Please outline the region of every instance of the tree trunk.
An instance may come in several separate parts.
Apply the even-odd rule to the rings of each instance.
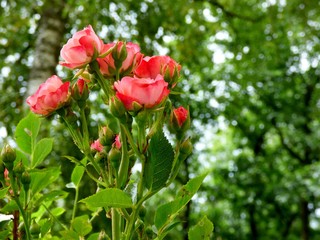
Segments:
[[[306,199],[301,199],[300,201],[300,205],[301,223],[302,227],[301,234],[301,239],[304,240],[308,240],[309,238],[309,216],[308,201],[304,200]]]
[[[61,45],[61,41],[65,30],[65,20],[63,19],[62,12],[64,5],[63,0],[49,0],[44,3],[42,11],[40,22],[39,22],[35,48],[33,64],[30,74],[27,96],[32,95],[38,88],[40,84],[55,73],[55,69],[57,65],[58,61],[59,53]]]
[[[249,206],[248,210],[249,214],[249,218],[251,234],[251,239],[253,240],[257,240],[258,238],[258,232],[256,223],[254,215],[255,215],[255,205],[253,204]]]

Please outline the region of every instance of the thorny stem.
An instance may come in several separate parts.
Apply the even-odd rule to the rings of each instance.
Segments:
[[[30,224],[28,220],[28,218],[24,209],[22,206],[20,201],[18,192],[16,188],[16,182],[14,181],[14,177],[12,171],[9,171],[10,184],[13,191],[14,197],[15,198],[13,198],[17,205],[20,213],[21,213],[25,226],[26,236],[27,240],[31,240],[30,228]]]
[[[98,83],[104,92],[107,98],[108,99],[110,95],[110,88],[109,81],[106,81],[102,74],[101,74],[98,62],[97,61],[93,61],[90,65],[91,68],[94,72],[95,77],[96,75],[96,79]]]
[[[126,182],[127,180],[128,175],[129,161],[128,150],[126,133],[125,128],[123,124],[120,124],[120,132],[122,147],[121,145],[122,150],[122,154],[121,159],[118,176],[117,186],[118,188],[122,188]]]

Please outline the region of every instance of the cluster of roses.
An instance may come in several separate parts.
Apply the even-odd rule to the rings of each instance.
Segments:
[[[80,103],[88,98],[88,86],[97,82],[111,101],[122,103],[126,111],[137,112],[143,109],[152,109],[157,107],[163,103],[169,94],[171,89],[175,87],[180,73],[181,66],[168,56],[160,56],[144,57],[137,44],[120,42],[105,44],[96,34],[90,25],[88,27],[74,34],[62,48],[60,54],[64,61],[60,62],[61,65],[71,69],[79,69],[75,76],[77,80],[70,89],[71,82],[67,82],[63,83],[61,79],[55,75],[47,79],[45,83],[41,84],[35,94],[27,98],[27,103],[33,112],[40,115],[47,116],[68,104],[71,97]],[[172,110],[172,120],[180,129],[188,117],[188,110],[182,107]],[[99,151],[101,148],[100,142],[94,142],[92,147]],[[92,77],[94,70],[97,72],[96,77]]]

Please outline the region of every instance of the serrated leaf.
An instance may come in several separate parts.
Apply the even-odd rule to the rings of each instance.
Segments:
[[[87,206],[91,208],[98,207],[109,207],[124,208],[128,208],[132,207],[132,201],[129,195],[121,190],[119,189],[113,188],[109,188],[107,189],[101,190],[101,191],[91,196],[80,201],[80,202],[84,202]]]
[[[32,146],[34,143],[39,131],[40,125],[40,121],[39,117],[34,114],[31,111],[28,115],[19,122],[16,128],[15,134],[16,142],[20,149],[26,153],[31,154],[32,152]]]
[[[180,213],[183,208],[191,199],[198,190],[205,177],[206,177],[207,173],[206,173],[192,179],[178,191],[178,193],[174,201],[162,205],[156,210],[155,217],[155,226],[156,226],[158,230],[163,229],[170,224],[179,213]]]
[[[214,228],[213,225],[213,223],[206,217],[208,216],[204,216],[195,226],[191,227],[188,233],[188,236],[189,240],[199,240],[197,239],[209,240]]]
[[[92,228],[91,223],[89,221],[89,217],[87,215],[83,215],[78,217],[77,217],[73,220],[72,224],[72,228],[81,236],[83,237],[91,232]]]
[[[36,144],[33,155],[31,166],[31,168],[33,168],[35,167],[43,161],[51,151],[52,149],[53,143],[53,139],[51,138],[46,138],[42,139]]]
[[[170,175],[171,170],[174,158],[174,154],[173,149],[171,145],[165,136],[162,129],[159,129],[152,137],[150,143],[149,149],[150,157],[146,164],[145,173],[145,180],[147,188],[151,189],[154,191],[158,190],[163,187],[166,183]]]
[[[54,168],[49,168],[38,170],[34,170],[31,172],[30,173],[31,179],[30,188],[33,194],[32,193],[33,196],[38,192],[42,190],[57,179],[59,177],[60,171],[60,167],[52,167]]]

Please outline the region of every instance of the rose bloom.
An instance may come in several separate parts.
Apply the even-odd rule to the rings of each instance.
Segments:
[[[134,73],[137,77],[146,78],[153,78],[153,79],[159,74],[164,76],[168,70],[171,79],[174,75],[175,69],[177,72],[179,76],[179,74],[181,69],[181,65],[180,65],[171,58],[168,56],[156,56],[148,57],[148,56],[143,58],[140,64],[137,68]]]
[[[188,117],[188,110],[181,106],[178,108],[173,110],[173,113],[174,117],[176,120],[179,126],[179,127],[183,127],[182,126],[187,119]]]
[[[102,144],[101,144],[99,139],[96,140],[92,143],[90,147],[91,149],[96,151],[98,152],[102,152],[103,148]]]
[[[123,62],[122,61],[122,65],[119,70],[121,72],[119,73],[128,72],[127,74],[133,72],[140,63],[144,54],[140,53],[140,49],[139,45],[129,42],[125,44],[127,55]],[[106,76],[114,76],[115,74],[116,69],[114,56],[113,55],[111,51],[106,57],[102,58],[98,58],[97,60],[99,64],[101,73]],[[119,57],[123,51],[124,43],[120,41],[121,42],[115,43],[104,44],[104,50],[102,51],[106,52],[117,44],[117,46],[116,55]]]
[[[60,54],[64,61],[65,62],[60,62],[60,65],[67,67],[71,69],[81,68],[92,61],[97,57],[103,53],[103,42],[95,33],[90,24],[89,26],[80,31],[76,32],[61,49]]]
[[[136,102],[146,108],[151,108],[159,104],[167,97],[170,91],[167,89],[168,83],[164,81],[163,76],[159,75],[154,79],[148,78],[125,77],[118,81],[114,83],[114,87],[116,91],[116,95],[122,102],[127,110],[133,110],[133,103]]]
[[[58,76],[54,75],[47,79],[45,83],[41,84],[40,86],[34,95],[28,97],[26,101],[30,108],[34,113],[39,114],[46,116],[50,114],[64,105],[68,100],[70,95],[69,88],[70,82],[63,83],[61,79]]]

